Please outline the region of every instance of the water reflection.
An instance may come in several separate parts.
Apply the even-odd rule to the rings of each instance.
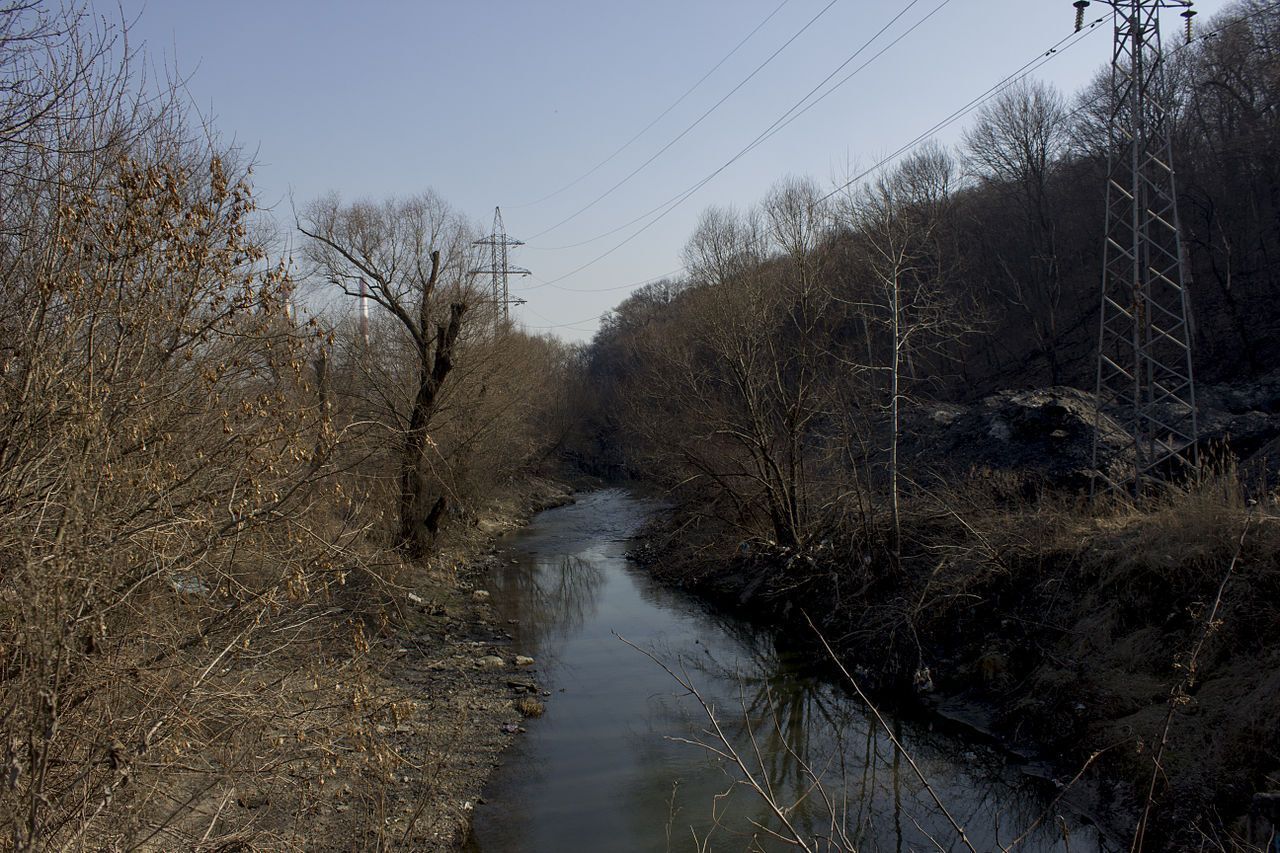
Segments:
[[[1005,849],[1019,832],[1038,820],[1042,825],[1018,845],[1019,850],[1070,850],[1048,808],[1050,793],[1009,766],[1004,755],[988,747],[964,744],[909,721],[890,719],[893,736],[839,685],[813,674],[792,656],[781,654],[768,638],[753,637],[728,658],[710,647],[691,657],[670,654],[670,643],[653,653],[670,668],[685,689],[669,699],[668,707],[684,706],[683,712],[669,712],[665,723],[670,731],[695,732],[684,739],[700,743],[709,755],[729,754],[743,763],[719,757],[720,771],[738,782],[730,796],[719,799],[706,819],[720,836],[769,849],[759,836],[784,829],[777,810],[812,849],[875,850],[965,849],[954,826],[958,824],[980,851]],[[1107,846],[1083,820],[1061,817],[1066,826],[1074,828],[1078,850],[1105,850]],[[904,744],[922,772],[916,773],[897,744]],[[730,797],[745,798],[730,809]]]
[[[506,570],[495,573],[488,582],[499,616],[513,626],[512,634],[521,647],[536,654],[545,648],[548,640],[561,639],[580,629],[594,613],[604,574],[595,563],[576,555],[567,555],[556,558],[533,557],[521,570]]]
[[[650,507],[619,491],[605,491],[539,517],[529,531],[509,542],[519,556],[501,567],[488,582],[496,605],[513,626],[520,648],[537,651],[541,680],[555,691],[545,717],[532,723],[486,791],[486,804],[477,811],[471,851],[538,851],[760,850],[793,849],[775,836],[787,821],[819,850],[897,851],[966,849],[894,741],[901,743],[978,850],[997,850],[1043,815],[1054,796],[992,749],[958,740],[909,720],[891,720],[893,738],[844,687],[822,676],[811,661],[726,616],[710,614],[689,599],[649,582],[624,560],[625,540],[644,519]],[[1018,849],[1033,851],[1096,851],[1108,849],[1093,830],[1067,815],[1073,833],[1069,847],[1051,815]],[[698,692],[715,721],[695,696],[648,658],[617,640],[620,634],[648,651]],[[749,774],[761,791],[742,784]]]

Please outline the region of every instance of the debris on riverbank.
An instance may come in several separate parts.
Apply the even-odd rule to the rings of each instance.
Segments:
[[[1243,837],[1267,831],[1250,813],[1256,799],[1280,789],[1280,661],[1273,639],[1280,630],[1280,531],[1275,505],[1254,506],[1225,479],[1154,503],[1141,511],[1118,505],[1100,513],[1065,497],[1016,501],[982,478],[905,509],[903,559],[896,567],[884,547],[857,537],[787,548],[765,541],[733,541],[705,513],[677,512],[650,530],[633,555],[658,577],[794,636],[809,634],[808,616],[871,687],[894,693],[991,735],[1017,751],[1045,759],[1064,783],[1086,764],[1093,809],[1119,836],[1129,832],[1146,801],[1155,751],[1167,740],[1157,780],[1152,833],[1164,849],[1182,849],[1201,830]],[[1203,636],[1203,649],[1193,667],[1188,655]],[[1208,615],[1219,588],[1223,593],[1217,616]]]
[[[521,527],[538,511],[574,501],[571,489],[561,483],[539,480],[522,484],[488,506],[472,524],[451,535],[434,559],[397,577],[395,587],[377,591],[384,599],[360,666],[370,677],[367,715],[378,720],[374,735],[385,775],[379,780],[336,777],[327,791],[309,792],[313,803],[303,810],[312,824],[309,850],[363,849],[384,842],[403,850],[455,851],[467,837],[474,808],[502,750],[517,736],[529,709],[519,707],[528,685],[536,691],[536,667],[522,661],[495,619],[488,594],[482,595],[484,576],[501,558],[496,539]],[[521,680],[513,683],[511,674],[519,669]]]

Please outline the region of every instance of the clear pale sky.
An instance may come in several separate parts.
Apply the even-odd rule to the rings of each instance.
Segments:
[[[786,175],[808,175],[826,184],[872,165],[1072,33],[1074,11],[1069,0],[689,0],[365,0],[357,3],[326,0],[93,0],[100,15],[135,20],[131,38],[146,43],[150,64],[188,74],[190,95],[223,134],[256,155],[258,199],[290,224],[290,193],[298,205],[333,189],[349,200],[435,190],[487,230],[495,205],[501,205],[509,234],[529,242],[511,258],[537,276],[513,280],[513,292],[529,300],[514,315],[532,331],[548,329],[567,339],[589,339],[599,315],[626,297],[628,285],[678,270],[680,251],[701,210],[710,204],[749,206]],[[635,233],[648,219],[585,245],[561,249],[617,228],[692,186],[732,158],[908,5],[901,19],[830,82],[831,86],[928,14],[930,18],[812,109],[724,171],[670,213],[611,254],[575,272]],[[1110,23],[1058,54],[1035,74],[1071,94],[1109,59]],[[700,124],[622,186],[572,221],[539,235],[616,184],[687,128],[821,12],[821,16]],[[551,199],[530,204],[585,174],[658,116],[764,21],[764,25],[679,105],[605,166]],[[1202,0],[1200,24],[1226,5],[1226,0]],[[1181,20],[1168,13],[1165,39],[1178,44]],[[958,140],[963,119],[937,136],[945,144]],[[1107,9],[1096,1],[1088,11],[1091,21]]]

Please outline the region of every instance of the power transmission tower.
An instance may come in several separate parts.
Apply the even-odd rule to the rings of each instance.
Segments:
[[[475,241],[473,245],[488,247],[489,262],[488,266],[472,270],[472,274],[490,276],[490,301],[495,306],[494,319],[495,329],[509,327],[509,309],[512,304],[525,304],[526,300],[519,298],[512,298],[509,291],[509,276],[514,275],[524,276],[531,275],[531,271],[521,267],[514,267],[509,264],[509,248],[524,245],[522,241],[511,238],[506,234],[499,206],[495,208],[492,234]]]
[[[1181,238],[1170,136],[1168,92],[1163,71],[1160,17],[1164,9],[1180,8],[1186,21],[1186,40],[1191,40],[1192,0],[1102,0],[1113,9],[1114,31],[1110,117],[1110,147],[1106,202],[1106,223],[1096,384],[1097,400],[1096,425],[1100,428],[1104,412],[1112,415],[1131,435],[1134,455],[1133,480],[1128,483],[1099,469],[1098,429],[1094,437],[1093,466],[1104,490],[1132,486],[1135,496],[1150,484],[1198,464],[1198,434],[1191,352],[1192,331],[1187,290],[1190,281]],[[1077,0],[1077,30],[1081,28],[1086,0]]]

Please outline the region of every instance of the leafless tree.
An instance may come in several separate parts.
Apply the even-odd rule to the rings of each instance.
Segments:
[[[1070,135],[1069,113],[1062,95],[1047,83],[1022,81],[1012,86],[980,110],[974,123],[964,134],[967,167],[993,193],[1000,195],[1012,216],[994,228],[988,228],[987,239],[1001,245],[994,255],[1008,286],[1012,302],[1021,309],[1021,316],[1030,326],[1049,366],[1051,383],[1058,384],[1063,376],[1060,360],[1064,283],[1055,200],[1051,196],[1054,174],[1068,150]]]
[[[807,459],[812,450],[809,436],[827,401],[819,392],[820,334],[826,292],[818,286],[824,212],[815,202],[819,194],[811,182],[780,182],[757,211],[744,215],[714,208],[706,213],[684,253],[695,277],[678,298],[686,321],[680,329],[652,329],[641,333],[643,354],[636,365],[645,405],[657,403],[649,412],[635,411],[654,439],[661,433],[677,467],[690,473],[688,483],[715,484],[748,536],[761,535],[752,526],[758,503],[768,521],[767,536],[784,547],[798,547],[813,533]]]
[[[963,330],[961,315],[946,289],[954,257],[946,247],[944,227],[952,200],[954,165],[949,155],[940,148],[929,147],[913,155],[888,173],[846,198],[845,216],[851,225],[864,267],[874,283],[875,297],[864,305],[888,333],[887,358],[864,366],[888,377],[887,406],[889,417],[888,477],[894,553],[901,557],[901,482],[899,457],[902,407],[908,397],[907,382],[918,377],[917,362],[938,351]]]
[[[413,399],[405,420],[399,466],[398,544],[412,560],[429,554],[449,497],[433,488],[428,452],[431,443],[430,430],[445,384],[455,366],[456,349],[468,309],[476,302],[470,287],[472,229],[437,196],[430,192],[405,200],[344,204],[334,195],[309,204],[297,227],[308,239],[306,254],[314,275],[349,297],[360,298],[362,280],[371,299],[391,316],[411,341],[416,377]]]

